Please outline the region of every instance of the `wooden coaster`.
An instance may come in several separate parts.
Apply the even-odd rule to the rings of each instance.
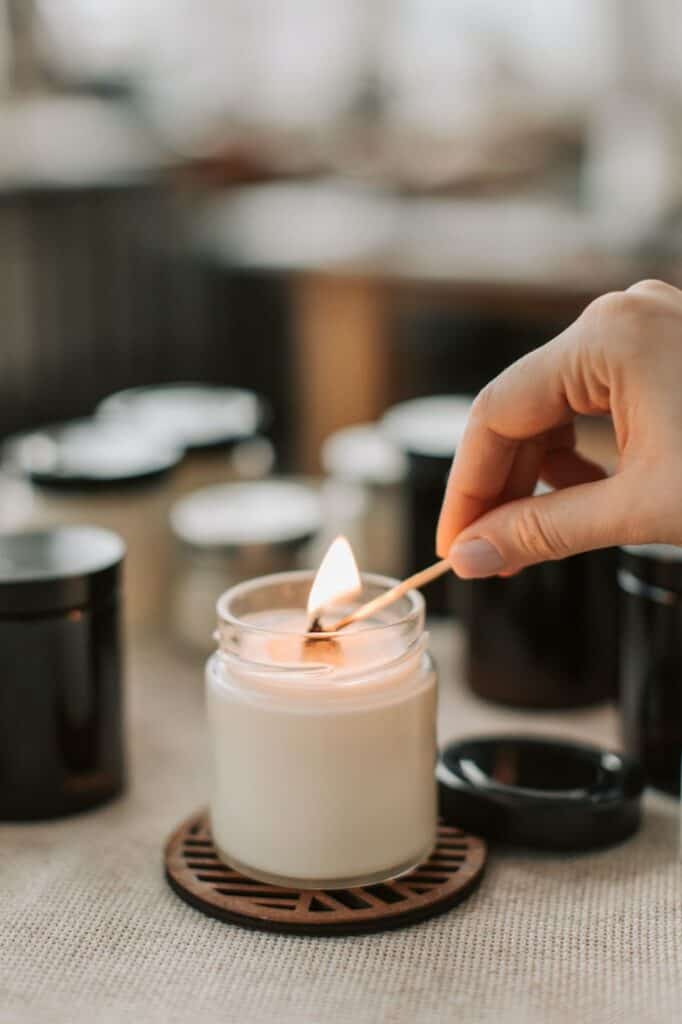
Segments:
[[[473,891],[482,877],[487,854],[485,842],[450,826],[439,824],[437,845],[430,858],[413,871],[393,881],[345,890],[305,890],[282,888],[256,881],[224,865],[215,851],[206,812],[194,815],[181,824],[168,840],[165,850],[165,875],[172,889],[186,902],[210,916],[246,927],[277,932],[319,935],[343,935],[380,931],[409,925],[446,911]]]

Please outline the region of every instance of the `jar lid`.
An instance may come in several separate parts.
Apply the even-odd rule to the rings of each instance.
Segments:
[[[414,399],[395,405],[386,412],[380,422],[382,430],[387,437],[402,450],[411,454],[434,458],[451,459],[462,436],[471,410],[473,397],[461,395],[443,395]]]
[[[640,821],[640,799],[644,784],[643,774],[638,762],[621,754],[588,745],[549,738],[512,735],[467,738],[450,743],[441,751],[437,766],[441,812],[448,822],[485,837],[515,844],[544,849],[583,850],[610,844],[625,839],[638,829]]]
[[[176,536],[184,543],[196,549],[217,551],[245,546],[281,543],[302,542],[312,537],[322,526],[322,500],[317,488],[301,482],[278,479],[213,486],[197,490],[175,503],[170,512],[171,526]]]
[[[103,418],[111,418],[163,438],[169,439],[184,448],[203,449],[226,445],[255,435],[268,418],[265,402],[253,392],[247,390],[196,383],[177,383],[173,384],[133,388],[113,394],[98,405],[97,414]]]
[[[638,583],[645,583],[651,588],[660,588],[671,591],[676,595],[682,594],[682,547],[662,544],[623,546],[620,551],[620,564],[619,581],[622,588],[631,592],[638,592]],[[649,596],[656,597],[653,593],[649,592]]]
[[[45,427],[9,438],[3,447],[8,462],[38,484],[57,488],[72,489],[118,487],[151,481],[168,473],[182,458],[183,452],[176,444],[143,434],[123,424],[109,423],[95,419],[83,419]]]
[[[125,554],[125,545],[119,536],[111,531],[89,526],[68,526],[49,530],[0,535],[0,615],[31,615],[82,607],[110,597],[118,587],[121,563]]]
[[[332,476],[349,481],[380,485],[389,485],[401,482],[405,477],[407,469],[404,453],[374,424],[359,424],[338,431],[327,437],[322,446],[321,459],[324,470]]]

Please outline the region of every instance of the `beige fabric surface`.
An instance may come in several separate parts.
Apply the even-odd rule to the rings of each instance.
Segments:
[[[149,638],[132,644],[127,696],[132,782],[127,797],[108,807],[70,820],[36,825],[0,825],[0,1024],[110,1024],[114,1022],[230,1024],[399,1024],[449,1021],[545,1024],[614,1024],[618,1022],[679,1022],[682,1018],[682,898],[678,803],[653,794],[647,798],[644,828],[638,836],[616,849],[579,856],[544,856],[493,849],[482,887],[469,900],[442,917],[402,931],[371,936],[330,939],[284,937],[246,931],[208,919],[181,902],[164,883],[160,857],[165,838],[178,821],[206,801],[201,662],[184,657]],[[520,714],[481,704],[458,685],[460,639],[452,628],[437,628],[432,645],[440,665],[442,738],[478,731],[529,729],[616,744],[616,715],[611,709],[555,714]]]

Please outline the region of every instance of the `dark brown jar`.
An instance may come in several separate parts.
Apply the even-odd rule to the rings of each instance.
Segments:
[[[532,708],[567,708],[593,704],[615,696],[617,689],[618,598],[617,581],[617,549],[606,549],[534,566],[509,579],[491,578],[471,582],[469,591],[467,672],[470,689],[483,698],[510,706]]]
[[[621,590],[622,618],[620,672],[621,726],[626,750],[639,757],[650,784],[673,795],[680,795],[680,774],[682,762],[682,549],[664,544],[622,548],[618,578]]]
[[[472,402],[471,397],[460,395],[440,395],[406,401],[389,409],[381,421],[382,432],[407,456],[407,471],[405,485],[405,526],[406,548],[404,555],[407,573],[412,574],[431,564],[436,559],[435,542],[437,525],[448,476],[454,454],[465,428]],[[447,574],[431,584],[425,594],[428,612],[439,614],[460,610],[461,590],[453,574]]]
[[[56,817],[93,807],[119,794],[124,786],[124,755],[122,739],[119,619],[119,576],[125,548],[117,534],[94,527],[64,527],[45,531],[0,536],[0,820],[24,820]]]

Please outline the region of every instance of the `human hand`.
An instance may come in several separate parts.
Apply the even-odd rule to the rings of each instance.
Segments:
[[[467,578],[512,574],[529,565],[611,545],[658,542],[682,544],[682,291],[660,281],[643,281],[622,292],[609,293],[593,301],[575,322],[552,341],[513,364],[490,383],[477,397],[452,467],[437,531],[438,556],[448,557],[457,575]],[[574,416],[611,413],[619,452],[617,471],[610,477],[575,451]],[[532,496],[539,478],[555,489],[552,493]]]

